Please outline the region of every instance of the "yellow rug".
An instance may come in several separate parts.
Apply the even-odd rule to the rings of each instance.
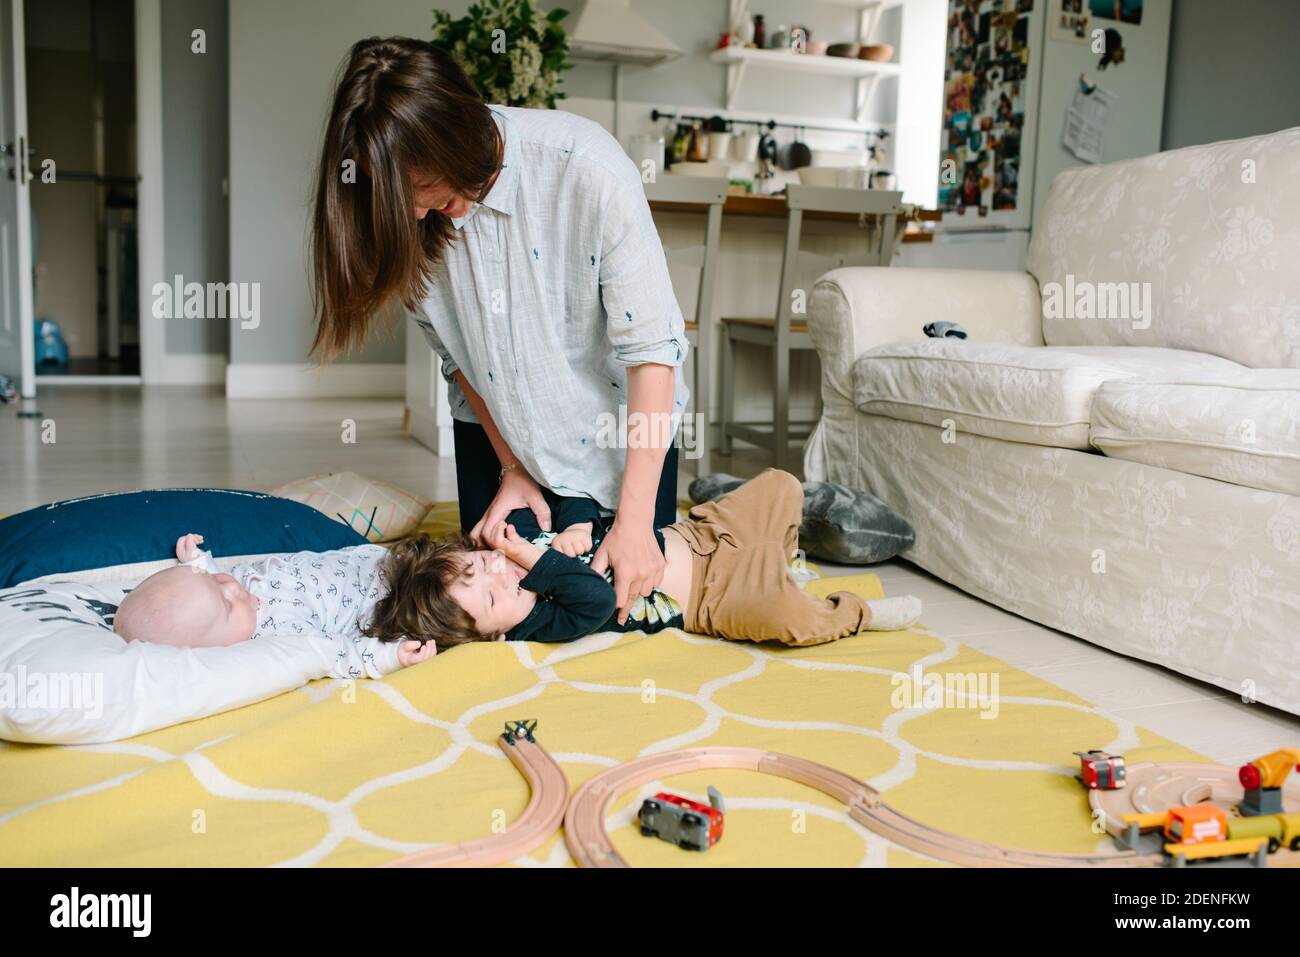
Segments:
[[[433,538],[438,539],[460,530],[458,501],[452,500],[435,503],[425,517],[415,533],[426,532]]]
[[[211,865],[374,865],[421,848],[491,834],[522,813],[528,789],[493,741],[507,719],[537,717],[539,739],[562,764],[574,789],[594,773],[643,754],[705,744],[746,745],[801,755],[846,771],[883,790],[890,805],[936,827],[1009,845],[1063,852],[1089,852],[1102,842],[1089,829],[1085,793],[1075,781],[1072,751],[1103,747],[1136,760],[1201,760],[1200,756],[970,648],[921,630],[868,634],[809,649],[764,648],[673,633],[592,636],[566,646],[494,642],[459,648],[382,681],[322,681],[270,701],[110,745],[54,747],[0,743],[0,866]],[[728,801],[723,842],[705,854],[687,852],[638,834],[632,818],[643,794],[627,797],[608,824],[620,853],[634,866],[832,866],[932,864],[865,831],[831,798],[792,782],[744,771],[710,771],[664,779],[659,785],[700,798],[712,783]],[[998,676],[997,715],[987,707],[912,708],[896,678],[916,665],[926,674]],[[845,587],[869,598],[883,594],[876,575],[813,581],[818,594]],[[523,863],[556,865],[571,863],[558,834]]]

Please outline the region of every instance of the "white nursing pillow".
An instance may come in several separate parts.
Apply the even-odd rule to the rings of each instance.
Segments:
[[[155,573],[177,565],[177,559],[170,558],[160,560],[148,561],[46,575],[21,583],[27,585],[59,582],[104,585],[115,591],[132,587]],[[282,555],[294,553],[278,553],[220,557],[214,557],[213,562],[221,571],[228,572],[237,564],[253,564],[268,558],[273,554]]]
[[[321,675],[321,658],[309,644],[292,637],[256,639],[223,648],[185,649],[141,642],[125,642],[112,631],[112,617],[133,582],[73,581],[64,576],[58,580],[42,579],[0,591],[0,739],[23,742],[71,744],[113,741],[246,705],[301,686],[305,681]],[[148,564],[166,568],[175,561]],[[103,572],[122,574],[122,567]],[[239,558],[220,562],[227,567]],[[80,574],[93,578],[97,571]]]

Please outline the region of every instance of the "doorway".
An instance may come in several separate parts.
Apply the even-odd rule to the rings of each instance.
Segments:
[[[76,382],[139,384],[141,369],[137,227],[139,170],[136,152],[135,0],[43,0],[24,4],[25,65],[30,152],[35,374],[41,383]]]

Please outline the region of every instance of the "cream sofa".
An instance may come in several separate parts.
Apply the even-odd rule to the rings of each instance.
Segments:
[[[1122,163],[1071,169],[1055,178],[1033,236],[1025,273],[893,268],[835,270],[819,279],[810,298],[810,331],[822,361],[824,413],[805,451],[806,476],[870,490],[903,513],[916,526],[916,543],[904,556],[961,589],[1032,620],[1291,712],[1300,714],[1300,127],[1270,135],[1174,151]],[[920,327],[931,320],[959,321],[970,339],[925,339]],[[1120,284],[1132,295],[1126,311]]]

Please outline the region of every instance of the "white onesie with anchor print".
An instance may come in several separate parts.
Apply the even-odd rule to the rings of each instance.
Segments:
[[[257,623],[252,639],[275,636],[300,636],[307,640],[333,642],[332,671],[337,678],[379,678],[399,670],[398,649],[401,642],[385,642],[362,634],[378,601],[387,593],[379,568],[389,552],[378,545],[363,545],[323,552],[300,552],[284,556],[272,556],[255,563],[234,565],[228,573],[259,600]],[[184,564],[212,574],[221,573],[208,551],[201,551],[198,558]]]

